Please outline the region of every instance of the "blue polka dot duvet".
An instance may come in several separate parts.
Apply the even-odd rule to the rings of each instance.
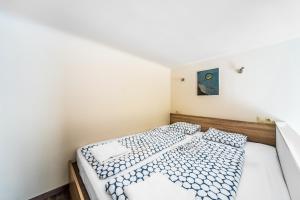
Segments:
[[[136,169],[124,174],[114,177],[107,182],[106,187],[106,191],[111,195],[114,200],[128,199],[125,187],[145,180],[153,174],[160,174],[167,177],[172,182],[187,190],[193,190],[195,194],[195,199],[199,200],[220,199],[234,199],[237,191],[242,171],[244,160],[244,149],[235,147],[202,139],[199,137],[195,136],[191,141],[177,147],[163,154],[158,158]]]
[[[102,162],[96,159],[95,155],[93,155],[92,150],[93,148],[101,145],[105,145],[110,143],[109,141],[96,144],[89,145],[85,147],[81,148],[81,153],[96,172],[100,179],[105,179],[112,176],[117,174],[132,166],[161,151],[185,139],[186,135],[182,132],[176,131],[169,129],[156,128],[152,130],[127,137],[117,139],[117,142],[121,145],[131,150],[129,153],[121,156],[116,157],[115,159],[111,159],[105,162]]]

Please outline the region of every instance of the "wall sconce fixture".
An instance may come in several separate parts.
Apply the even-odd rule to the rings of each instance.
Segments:
[[[245,68],[246,67],[240,67],[242,68],[238,69],[238,73],[242,74],[244,72]]]

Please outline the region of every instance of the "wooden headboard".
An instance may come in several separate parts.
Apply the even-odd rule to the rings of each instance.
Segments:
[[[250,141],[270,145],[275,146],[275,135],[276,129],[275,124],[269,124],[250,122],[231,120],[206,117],[187,115],[170,113],[170,124],[177,122],[187,122],[201,125],[201,131],[205,131],[211,127],[226,131],[231,132],[241,133],[248,136],[248,141]]]

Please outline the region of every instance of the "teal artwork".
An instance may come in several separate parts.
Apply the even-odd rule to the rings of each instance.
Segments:
[[[200,95],[219,95],[219,68],[214,68],[216,69],[213,69],[202,71],[197,72],[197,94]]]

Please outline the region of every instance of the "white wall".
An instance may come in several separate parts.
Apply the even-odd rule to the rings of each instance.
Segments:
[[[132,131],[138,131],[148,129],[168,122],[170,107],[170,70],[162,66],[109,48],[89,41],[17,18],[0,13],[0,155],[1,160],[0,169],[0,199],[21,200],[30,198],[67,183],[67,161],[74,157],[75,149],[84,144],[104,139],[127,134]]]
[[[262,118],[266,117],[270,117],[276,120],[283,120],[291,124],[299,133],[300,129],[300,88],[300,80],[299,76],[300,72],[300,59],[299,55],[300,49],[300,39],[298,39],[267,47],[239,54],[220,58],[206,61],[194,65],[176,69],[172,73],[172,113],[177,111],[181,113],[242,120],[255,121],[257,116]],[[216,67],[220,68],[220,96],[197,96],[196,72],[201,70],[210,69]],[[235,71],[242,66],[246,68],[243,74],[239,74]],[[181,76],[186,78],[185,82],[180,81]]]

